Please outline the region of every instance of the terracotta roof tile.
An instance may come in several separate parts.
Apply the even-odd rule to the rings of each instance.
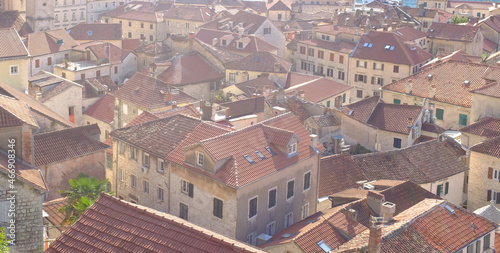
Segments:
[[[346,154],[336,155],[332,156],[322,157],[320,161],[320,175],[318,197],[323,197],[346,190],[350,188],[354,188],[358,186],[355,182],[366,180],[363,170],[357,165],[348,153]]]
[[[241,10],[236,13],[237,14],[225,16],[224,17],[211,22],[209,22],[202,26],[202,27],[206,28],[217,29],[224,24],[226,24],[231,21],[234,25],[242,23],[246,34],[254,34],[262,25],[267,19],[267,17]],[[236,26],[233,26],[234,31]]]
[[[130,51],[132,51],[140,47],[141,43],[140,39],[129,39],[127,38],[122,40],[122,49]]]
[[[251,114],[255,114],[262,113],[264,112],[265,102],[265,97],[261,96],[258,97],[245,99],[221,104],[221,106],[226,107],[228,107],[230,110],[229,118],[235,118]]]
[[[27,124],[38,129],[38,125],[28,105],[24,102],[11,97],[0,94],[0,120],[1,118],[0,125],[2,127],[14,126],[18,126],[23,124]]]
[[[257,78],[243,82],[235,84],[235,88],[236,87],[246,94],[247,97],[252,97],[254,93],[255,94],[261,94],[261,96],[264,92],[264,89],[267,88],[271,90],[275,90],[279,88],[279,86],[275,83],[264,76],[262,76]]]
[[[164,12],[164,19],[176,19],[193,21],[200,22],[204,22],[211,21],[216,15],[216,13],[207,7],[191,6],[175,5],[168,10]]]
[[[495,82],[485,85],[482,87],[475,90],[471,91],[472,93],[484,95],[493,97],[500,98],[500,85],[499,83],[495,81]]]
[[[315,103],[319,103],[345,92],[353,88],[347,85],[342,84],[332,80],[322,77],[321,77],[314,80],[293,86],[285,90],[286,93],[290,93],[296,91],[303,91],[305,100]]]
[[[277,50],[276,47],[268,43],[262,38],[257,36],[251,35],[245,35],[240,36],[238,33],[234,33],[229,31],[225,31],[202,28],[197,34],[195,38],[209,45],[213,45],[213,38],[217,39],[215,46],[218,49],[234,53],[239,53],[243,52],[247,53],[260,52],[272,52]],[[238,46],[238,42],[245,40],[243,49]],[[226,45],[222,45],[222,40],[226,40]]]
[[[188,105],[184,106],[173,109],[166,111],[155,112],[153,113],[145,111],[141,114],[135,118],[129,123],[127,124],[127,128],[128,127],[141,124],[147,122],[162,118],[167,118],[178,114],[182,114],[195,118],[199,119],[201,118],[201,114],[192,103]]]
[[[255,52],[237,61],[228,64],[226,69],[244,70],[249,71],[253,71],[275,73],[285,73],[289,72],[292,65],[291,63],[275,55],[268,52]]]
[[[136,53],[144,53],[150,55],[158,55],[172,53],[173,49],[164,43],[159,41],[158,41],[143,45],[133,50]]]
[[[486,154],[497,157],[500,157],[500,136],[494,138],[492,138],[471,147],[471,151]]]
[[[500,118],[490,117],[486,117],[488,118],[484,118],[479,121],[468,126],[464,127],[460,129],[460,132],[483,136],[490,138],[500,136]]]
[[[374,110],[376,107],[380,102],[380,97],[376,96],[361,100],[357,102],[350,104],[346,106],[348,110],[347,113],[349,115],[355,119],[360,121],[364,123],[367,123]]]
[[[317,76],[306,74],[295,72],[288,72],[286,81],[285,88],[290,88],[297,85],[308,82],[314,80],[315,80],[319,77]]]
[[[298,41],[298,44],[305,44],[318,47],[324,49],[349,54],[352,52],[356,45],[354,42],[346,41],[333,42],[329,42],[317,39],[312,39],[310,40],[304,40]]]
[[[490,16],[485,18],[480,21],[479,20],[478,26],[480,26],[482,24],[484,24],[488,26],[497,32],[500,32],[500,16],[498,15],[493,15],[495,16]]]
[[[337,25],[321,25],[323,26],[318,26],[316,29],[317,32],[324,33],[332,35],[335,35],[343,33],[355,35],[360,35],[364,33],[360,29],[352,27],[341,26]]]
[[[444,62],[452,60],[456,61],[460,61],[468,63],[476,63],[481,64],[482,62],[482,57],[480,56],[476,56],[470,55],[464,52],[464,51],[460,49],[456,51],[451,53],[438,53],[437,56],[426,64],[421,67],[425,68],[429,66],[433,66],[438,64]]]
[[[340,126],[341,122],[339,118],[338,118],[334,115],[327,114],[325,115],[318,115],[312,116],[312,118],[317,125],[321,127],[336,126]]]
[[[310,117],[313,116],[305,107],[305,102],[294,96],[288,98],[285,103],[281,106],[292,113],[297,117],[298,117],[301,122],[303,122]]]
[[[356,47],[351,54],[350,57],[361,59],[365,59],[391,63],[408,65],[410,66],[425,62],[428,60],[432,59],[432,55],[419,47],[409,45],[405,44],[403,39],[398,35],[392,32],[375,31],[371,30],[368,34],[362,36]],[[387,46],[394,47],[392,51]],[[370,44],[373,46],[364,46]]]
[[[91,42],[91,44],[85,49],[88,49],[93,53],[97,60],[105,60],[111,63],[112,64],[118,64],[122,63],[125,58],[130,52],[131,51],[124,50],[118,47],[111,43],[101,42],[97,43]],[[80,46],[81,46],[85,44],[81,44]]]
[[[37,89],[31,89],[31,87],[35,88],[36,87],[42,90],[42,95],[40,100],[42,103],[55,97],[60,94],[67,89],[73,87],[84,88],[81,85],[46,71],[41,71],[29,78],[29,82],[31,86],[28,92],[35,98],[35,93]]]
[[[458,41],[472,41],[479,30],[479,26],[469,26],[441,23],[433,22],[429,28],[427,33],[427,37],[433,39],[438,39]]]
[[[37,56],[66,51],[70,50],[79,44],[63,29],[57,29],[59,30],[44,31],[33,33],[28,34],[26,39],[24,43],[31,56]],[[58,44],[58,41],[63,42]]]
[[[28,52],[16,30],[12,28],[2,28],[0,31],[0,58],[9,57],[21,57],[28,56]]]
[[[60,208],[68,202],[67,198],[58,198],[60,199],[55,199],[51,201],[45,202],[43,204],[43,211],[45,211],[48,215],[47,220],[48,220],[61,231],[64,231],[66,227],[61,225],[65,217],[65,213],[58,212],[59,208]]]
[[[263,252],[255,248],[192,224],[175,216],[123,201],[103,193],[92,206],[88,208],[71,228],[67,229],[62,236],[52,243],[46,252],[76,252],[80,251],[93,252],[101,251],[114,252],[175,252],[179,251],[190,252]]]
[[[22,31],[26,26],[30,27],[29,26],[24,24],[26,23],[24,19],[18,10],[3,10],[5,11],[0,11],[0,28],[13,28],[20,33],[21,36],[23,36]],[[33,32],[31,29],[28,29],[32,31],[29,32]]]
[[[435,95],[432,99],[438,101],[470,108],[472,104],[472,96],[471,91],[483,87],[483,78],[495,80],[500,77],[500,68],[492,66],[450,60],[432,67],[426,68],[415,74],[387,85],[381,89],[401,93],[406,93],[406,82],[411,82],[412,86],[411,95],[419,97],[428,98],[432,87],[435,87]],[[465,81],[469,81],[469,85],[465,85]]]
[[[137,104],[150,110],[165,107],[172,103],[174,101],[178,104],[197,101],[196,99],[191,97],[184,92],[180,91],[173,93],[170,85],[152,77],[139,73],[135,73],[119,90],[114,93],[115,97]],[[172,101],[169,101],[167,93],[172,93]]]
[[[268,10],[273,11],[291,11],[291,1],[285,0],[279,0],[274,2],[273,2],[269,5],[268,6]]]
[[[144,11],[138,10],[131,10],[114,16],[114,18],[120,19],[131,20],[140,21],[151,22],[156,23],[163,22],[163,13],[159,12]],[[104,13],[103,16],[107,16]]]
[[[16,161],[15,165],[16,169],[15,172],[16,178],[20,179],[20,180],[30,184],[39,190],[44,191],[48,190],[46,186],[41,173],[38,169],[34,168],[30,165],[29,165],[24,162]],[[7,155],[3,153],[0,153],[0,171],[3,171],[5,173],[9,173],[8,166],[9,168],[9,164]]]
[[[422,106],[409,105],[391,104],[379,103],[375,108],[369,118],[367,123],[372,125],[378,128],[378,129],[388,131],[405,134],[409,134],[411,129],[410,127],[415,125],[421,114],[423,110]]]
[[[69,35],[75,40],[122,40],[122,28],[120,24],[100,23],[93,23],[89,24],[81,23],[71,27],[68,31]]]
[[[110,148],[109,146],[94,138],[95,135],[100,134],[99,127],[95,124],[67,129],[34,135],[34,156],[35,166],[46,165],[93,153]]]
[[[92,117],[109,124],[114,120],[115,100],[115,99],[112,95],[108,94],[106,94],[85,110],[84,114]]]
[[[426,36],[426,34],[425,33],[410,27],[402,27],[404,28],[399,28],[391,31],[398,36],[404,41],[413,41],[421,38],[425,38]],[[431,11],[432,13],[432,9],[427,11]]]
[[[462,6],[466,8],[468,8],[464,6],[467,6],[471,8],[472,9],[476,9],[489,10],[489,8],[493,6],[491,2],[484,2],[466,1],[462,1],[454,0],[452,1],[447,2],[447,7],[452,8],[456,8],[460,9]]]
[[[158,79],[166,83],[176,86],[206,82],[218,80],[224,77],[215,67],[213,67],[200,53],[196,52],[185,55],[178,56],[171,60],[172,65],[163,72],[159,74]]]
[[[421,130],[424,131],[435,133],[441,134],[442,133],[447,130],[433,123],[431,123],[423,122],[422,125]]]
[[[498,46],[498,44],[486,38],[484,38],[483,41],[483,50],[487,51],[487,52],[491,53],[495,52]]]

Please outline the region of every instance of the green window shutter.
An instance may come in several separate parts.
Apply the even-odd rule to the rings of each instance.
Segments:
[[[346,95],[344,92],[343,97],[343,103],[347,102],[346,101]]]
[[[327,101],[326,107],[327,106],[329,109],[330,105],[330,101]]]
[[[443,120],[444,116],[444,110],[442,109],[436,109],[436,118],[439,120]]]
[[[459,114],[459,125],[466,126],[467,124],[467,115],[465,114]]]
[[[394,99],[394,104],[401,104],[401,100],[399,99]]]
[[[448,194],[449,190],[449,182],[446,182],[445,185],[445,195]]]
[[[443,185],[442,184],[437,186],[437,190],[436,194],[437,196],[441,196],[443,189]]]
[[[194,194],[194,185],[191,183],[189,183],[189,191],[188,193],[189,197],[193,198]]]

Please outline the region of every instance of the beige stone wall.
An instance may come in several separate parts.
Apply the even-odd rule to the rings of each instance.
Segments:
[[[431,43],[429,48],[431,54],[435,55],[439,53],[450,53],[456,51],[460,49],[464,51],[465,53],[476,56],[481,56],[483,51],[483,42],[484,38],[481,32],[478,32],[474,38],[472,42],[451,41],[447,40],[437,39],[429,39],[427,44]]]
[[[69,107],[74,107],[75,118],[75,125],[80,127],[83,123],[82,106],[82,87],[75,85],[65,90],[56,96],[50,99],[43,102],[43,104],[62,117],[67,119],[69,122]]]
[[[290,11],[284,11],[279,10],[281,11],[268,11],[268,18],[272,21],[288,21],[292,19]],[[279,17],[280,13],[281,15],[281,20]]]
[[[341,122],[341,129],[343,133],[347,138],[352,140],[362,145],[366,148],[371,150],[375,150],[376,141],[377,135],[377,130],[367,125],[347,116],[342,116]]]
[[[42,205],[43,194],[39,189],[35,189],[33,186],[18,179],[14,184],[14,189],[9,189],[9,178],[7,173],[0,172],[0,202],[6,201],[10,201],[11,194],[6,192],[10,190],[14,190],[18,192],[13,193],[15,196],[15,242],[16,246],[9,246],[10,252],[43,252],[43,239],[44,241],[43,228]],[[0,227],[6,226],[8,230],[9,223],[4,224],[0,223]],[[6,231],[6,239],[10,239],[10,232]]]
[[[29,62],[27,57],[20,57],[18,58],[12,58],[0,59],[0,82],[4,83],[8,85],[17,89],[18,90],[23,92],[28,89],[28,81],[29,71],[28,66]],[[17,66],[18,69],[18,73],[10,73],[11,66]]]
[[[317,210],[317,193],[318,171],[319,165],[318,156],[315,156],[282,170],[240,189],[237,194],[238,203],[237,208],[238,215],[236,237],[237,240],[246,241],[249,234],[255,232],[257,236],[262,233],[266,233],[266,225],[274,221],[276,224],[276,234],[284,229],[285,216],[289,213],[293,211],[293,224],[302,220],[302,206],[308,202],[309,206],[308,215],[314,214]],[[274,208],[268,209],[268,191],[275,187],[277,188],[277,203]],[[258,197],[257,215],[249,220],[249,201],[256,196]],[[294,196],[286,200],[287,182],[293,179],[295,180],[294,187]],[[309,171],[311,172],[311,184],[309,190],[303,191],[304,174]]]
[[[500,102],[500,98],[498,98],[472,93],[471,119],[471,123],[478,121],[483,118],[488,117],[500,117],[500,112],[499,108]]]
[[[447,6],[447,5],[446,1],[442,0],[417,0],[417,5],[424,4],[425,7],[428,8],[434,8],[439,9],[445,11]]]
[[[123,38],[128,38],[141,39],[141,33],[144,40],[150,42],[158,40],[159,41],[166,39],[165,22],[147,22],[143,21],[131,20],[116,18],[107,17],[103,15],[102,18],[106,20],[107,18],[109,23],[114,23],[116,24],[121,23],[122,27]],[[150,28],[150,25],[153,25],[153,29]],[[152,35],[152,40],[150,39]]]
[[[472,211],[484,206],[491,204],[487,200],[487,191],[490,190],[500,192],[500,185],[499,180],[494,178],[490,179],[488,177],[488,168],[490,167],[496,170],[500,170],[500,158],[476,152],[471,151],[470,158],[470,166],[468,192],[468,209]],[[495,204],[496,208],[500,208],[500,204]]]
[[[115,109],[113,126],[115,129],[125,127],[125,125],[129,123],[138,116],[144,111],[150,111],[148,112],[169,110],[173,107],[170,105],[164,107],[156,109],[151,111],[146,108],[124,100],[117,97],[115,97]],[[182,104],[177,104],[178,106],[182,106]],[[126,107],[126,114],[124,107]]]
[[[63,28],[66,29],[70,28],[80,23],[86,23],[87,19],[86,6],[86,1],[82,1],[78,0],[76,1],[64,0],[55,1],[56,3],[54,10],[54,28],[59,29]]]
[[[82,124],[85,125],[93,124],[97,123],[99,128],[101,132],[99,141],[104,142],[106,139],[106,132],[107,132],[109,136],[109,133],[114,130],[113,126],[110,124],[104,122],[88,115],[84,114],[83,116],[83,120]]]
[[[435,119],[435,123],[443,128],[448,129],[457,130],[463,126],[459,125],[459,114],[463,114],[467,115],[467,125],[471,124],[471,109],[466,107],[445,103],[427,98],[424,107],[428,109],[433,111],[433,117],[435,117],[435,113],[437,108],[444,110],[443,120]],[[386,90],[382,90],[382,99],[387,103],[393,103],[395,98],[401,100],[401,104],[416,105],[422,105],[423,98],[415,96],[408,94],[399,93]],[[429,106],[429,102],[435,105],[433,106]]]
[[[41,114],[33,110],[32,109],[32,113],[39,127],[37,133],[41,133],[64,129],[69,128],[66,126],[61,124],[56,121]]]
[[[294,242],[290,242],[288,243],[282,244],[270,247],[268,247],[264,248],[265,251],[271,253],[282,253],[287,252],[285,253],[292,252],[302,252],[302,251]]]
[[[199,27],[203,25],[205,23],[190,20],[178,19],[165,19],[164,24],[165,22],[165,31],[169,34],[178,34],[187,36],[191,32],[197,33],[199,31]]]
[[[56,75],[63,77],[63,72],[66,77],[65,78],[71,81],[76,81],[81,80],[82,73],[83,74],[84,74],[86,79],[91,78],[93,78],[97,76],[97,71],[100,71],[100,76],[103,76],[110,75],[110,64],[104,64],[102,65],[89,68],[77,69],[76,71],[73,69],[68,69],[62,66],[54,66],[53,70]]]
[[[56,199],[61,197],[59,190],[69,190],[69,186],[68,179],[74,179],[81,173],[95,177],[101,181],[106,178],[106,158],[105,149],[94,153],[47,165],[44,165],[37,167],[41,170],[47,185],[50,190],[46,196],[45,201]]]
[[[487,39],[496,43],[500,38],[500,34],[489,26],[483,23],[480,23],[479,25],[481,29],[481,31],[485,39]]]
[[[280,73],[264,72],[246,71],[244,70],[226,69],[225,73],[226,77],[226,82],[229,85],[235,84],[255,79],[260,75],[265,74],[269,74],[269,79],[281,85],[284,85],[286,81],[287,73]],[[233,83],[230,82],[230,77],[231,73],[235,75],[235,82]]]
[[[381,130],[377,130],[377,142],[375,146],[378,152],[379,151],[388,151],[397,149],[399,149],[394,147],[394,139],[397,138],[401,139],[401,148],[405,148],[410,146],[413,145],[414,141],[411,137],[411,134],[407,135],[386,131]]]
[[[446,200],[455,205],[460,206],[463,202],[465,200],[464,195],[464,183],[465,173],[460,173],[440,180],[435,182],[424,184],[419,185],[425,189],[437,195],[437,186],[443,184],[443,192],[440,197]],[[448,194],[444,195],[445,185],[446,182],[449,182],[449,189]],[[470,176],[469,179],[470,181]],[[469,186],[470,188],[470,183]],[[486,192],[485,195],[486,197]]]

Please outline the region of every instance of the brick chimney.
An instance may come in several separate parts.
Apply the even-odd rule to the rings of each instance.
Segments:
[[[169,92],[170,93],[166,93],[166,96],[167,102],[172,102],[173,101],[173,97],[171,93]]]
[[[195,33],[193,32],[189,32],[188,40],[192,40],[195,36]]]
[[[382,233],[381,228],[378,224],[377,226],[374,222],[370,228],[369,238],[368,245],[368,253],[380,253],[381,251],[381,247]]]

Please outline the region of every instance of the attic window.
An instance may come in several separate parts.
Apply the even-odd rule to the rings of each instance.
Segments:
[[[273,156],[277,155],[277,153],[268,146],[264,148]]]
[[[294,144],[290,144],[288,147],[288,153],[289,155],[297,152],[297,143],[292,143]]]
[[[226,46],[227,41],[226,40],[222,40],[221,44],[222,46]]]
[[[374,43],[370,43],[366,42],[367,43],[364,43],[363,47],[372,48],[373,44]]]
[[[255,164],[255,162],[252,158],[247,155],[242,156],[247,160],[247,163],[248,161],[251,165]]]
[[[317,241],[317,245],[325,252],[330,252],[332,249],[322,240],[318,242]]]
[[[258,150],[254,152],[259,156],[259,159],[260,157],[263,161],[264,160],[267,158]]]
[[[92,35],[92,30],[89,30],[88,33],[88,35]]]
[[[389,50],[392,51],[394,51],[395,46],[391,46]]]
[[[242,49],[243,47],[243,42],[238,42],[238,44],[237,48]]]

